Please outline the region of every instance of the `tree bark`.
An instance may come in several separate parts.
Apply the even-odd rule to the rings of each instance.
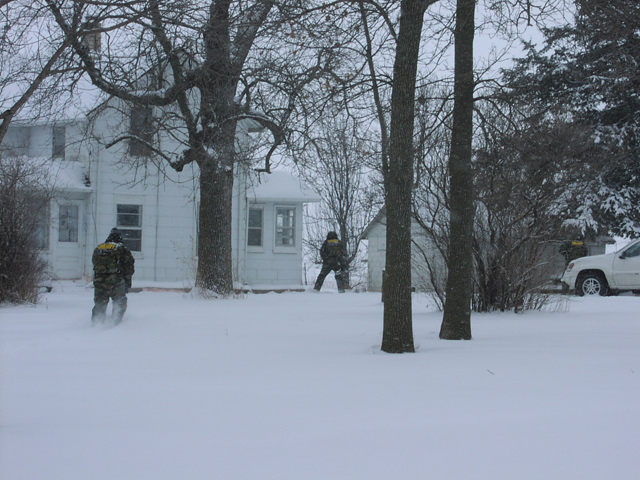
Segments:
[[[455,35],[455,74],[453,124],[451,150],[449,164],[450,186],[450,226],[448,274],[443,320],[439,338],[452,340],[471,339],[471,302],[473,283],[473,233],[474,211],[472,161],[473,114],[474,100],[473,44],[475,29],[474,17],[476,0],[457,0]]]
[[[198,261],[196,285],[202,289],[209,290],[221,295],[228,295],[233,289],[231,236],[232,226],[232,207],[233,171],[221,171],[214,162],[209,161],[200,165],[200,196],[198,250]]]
[[[198,253],[197,286],[223,296],[229,295],[233,290],[232,227],[232,207],[235,160],[235,137],[237,108],[234,101],[241,69],[233,65],[231,52],[232,48],[229,18],[230,0],[211,3],[209,22],[204,32],[206,57],[199,80],[198,87],[202,97],[201,109],[203,129],[202,137],[194,136],[195,143],[201,141],[204,148],[199,162],[200,174],[200,195]]]
[[[400,27],[396,52],[392,98],[389,169],[385,177],[385,201],[387,221],[386,278],[384,284],[384,323],[382,343],[382,350],[389,353],[415,352],[412,325],[411,268],[411,208],[413,177],[413,132],[416,76],[423,17],[427,3],[419,0],[403,0],[401,8]]]

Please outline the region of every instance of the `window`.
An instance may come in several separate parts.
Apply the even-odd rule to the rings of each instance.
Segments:
[[[66,130],[65,126],[58,126],[53,128],[52,145],[52,157],[65,159]]]
[[[130,121],[130,135],[138,138],[131,138],[129,141],[129,151],[130,155],[143,156],[151,156],[151,149],[149,146],[153,141],[153,126],[152,107],[148,106],[133,106],[131,110]]]
[[[263,239],[262,241],[263,233],[263,208],[250,208],[248,218],[248,240],[247,242],[248,246],[256,246],[260,247],[263,246]]]
[[[295,246],[295,215],[296,209],[292,207],[276,207],[276,246]]]
[[[35,222],[34,235],[35,242],[36,248],[40,249],[45,250],[49,248],[49,207],[45,206],[38,211]]]
[[[117,204],[117,220],[116,225],[122,234],[123,244],[132,251],[141,251],[142,235],[142,205],[121,204]]]
[[[91,31],[82,37],[82,43],[87,49],[90,53],[100,53],[101,49],[101,33],[99,30],[102,26],[100,22],[94,17],[87,17],[85,24],[87,29],[91,29]]]
[[[79,208],[77,205],[59,205],[59,235],[58,242],[78,242]]]
[[[640,243],[637,244],[627,249],[624,253],[625,258],[629,258],[639,256],[640,254]]]

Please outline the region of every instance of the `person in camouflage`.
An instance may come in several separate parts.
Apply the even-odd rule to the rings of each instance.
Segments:
[[[94,272],[94,307],[92,311],[92,323],[104,322],[109,299],[112,299],[112,315],[115,325],[120,323],[127,307],[127,294],[131,287],[132,277],[135,270],[134,266],[135,261],[131,252],[122,242],[122,237],[119,229],[113,228],[105,242],[96,247],[92,257]]]
[[[319,292],[326,277],[331,271],[335,271],[335,277],[339,293],[345,293],[345,288],[343,276],[344,258],[346,253],[344,246],[340,241],[335,231],[329,231],[326,239],[321,246],[320,253],[323,263],[321,270],[315,283],[314,290]]]
[[[559,251],[565,257],[566,265],[567,265],[572,261],[578,258],[584,257],[589,255],[589,250],[587,246],[584,242],[584,238],[580,235],[571,241],[567,241],[562,244]]]

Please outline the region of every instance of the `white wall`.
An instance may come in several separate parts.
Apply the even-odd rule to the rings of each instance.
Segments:
[[[302,248],[301,244],[302,238],[302,223],[303,219],[302,210],[302,203],[266,202],[262,203],[254,203],[253,206],[263,208],[263,247],[247,247],[247,254],[245,282],[250,285],[276,285],[297,286],[302,285]],[[296,208],[295,225],[295,247],[275,247],[276,234],[275,230],[276,218],[276,207],[292,207]]]
[[[165,282],[185,281],[195,279],[194,262],[195,255],[197,192],[194,187],[195,171],[187,167],[181,174],[169,168],[163,170],[157,166],[150,164],[136,170],[122,164],[121,159],[128,160],[128,144],[124,142],[108,149],[98,148],[98,155],[93,157],[91,171],[94,194],[92,209],[93,217],[90,221],[94,227],[96,244],[105,239],[111,229],[116,226],[118,204],[142,205],[142,249],[133,253],[136,262],[134,280]],[[104,117],[97,121],[94,131],[114,131],[114,118]],[[161,149],[164,144],[161,139]]]
[[[385,267],[386,257],[386,225],[384,216],[381,216],[380,220],[370,227],[367,237],[369,246],[368,255],[368,289],[371,291],[381,291],[382,287],[382,273]],[[419,291],[431,291],[433,288],[429,279],[429,275],[424,263],[421,250],[427,251],[427,255],[439,265],[443,264],[443,260],[430,241],[422,234],[419,226],[416,222],[412,222],[412,286]]]
[[[106,108],[92,122],[91,135],[86,131],[87,121],[67,122],[66,160],[54,159],[50,161],[61,180],[72,174],[80,177],[73,184],[65,183],[51,206],[50,248],[42,254],[50,260],[51,270],[56,278],[92,277],[91,256],[96,245],[104,240],[117,222],[117,204],[132,204],[142,206],[142,249],[133,253],[136,260],[134,281],[177,282],[191,283],[195,277],[198,197],[197,165],[189,165],[180,174],[163,163],[158,166],[152,164],[132,166],[126,140],[106,149],[106,144],[129,129],[129,121],[120,113],[127,108]],[[292,248],[275,248],[275,202],[265,203],[265,248],[260,252],[247,252],[246,241],[247,217],[247,177],[240,173],[234,183],[232,240],[235,274],[240,283],[250,285],[302,285],[302,200],[284,203],[296,207],[296,245]],[[33,125],[25,128],[13,127],[3,143],[24,146],[24,153],[34,157],[52,158],[53,125]],[[79,240],[72,245],[58,243],[57,218],[59,203],[78,204],[80,215]],[[159,148],[166,153],[179,152],[182,146],[165,137],[159,139]],[[84,183],[85,173],[91,183],[88,187]]]
[[[53,125],[45,123],[27,126],[11,126],[2,146],[14,146],[12,153],[25,155],[37,159],[54,190],[55,197],[49,204],[50,221],[48,227],[48,248],[42,252],[42,257],[50,263],[49,271],[54,278],[69,279],[81,278],[87,270],[87,258],[85,253],[87,246],[88,207],[91,190],[86,184],[85,173],[88,168],[86,149],[81,148],[84,131],[83,123],[60,122],[58,126],[64,125],[66,129],[66,140],[67,146],[64,158],[52,158]],[[78,208],[78,235],[76,241],[59,241],[59,213],[61,205],[72,205]]]
[[[368,250],[368,290],[378,292],[382,290],[382,273],[385,267],[386,253],[386,226],[381,223],[376,223],[371,229],[367,236],[369,249]]]

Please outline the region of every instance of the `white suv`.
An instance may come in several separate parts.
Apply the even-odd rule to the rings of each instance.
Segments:
[[[640,294],[640,240],[636,240],[615,253],[582,257],[570,262],[561,280],[568,285],[571,290],[575,289],[578,295],[604,295],[614,294],[625,291],[632,291]]]

